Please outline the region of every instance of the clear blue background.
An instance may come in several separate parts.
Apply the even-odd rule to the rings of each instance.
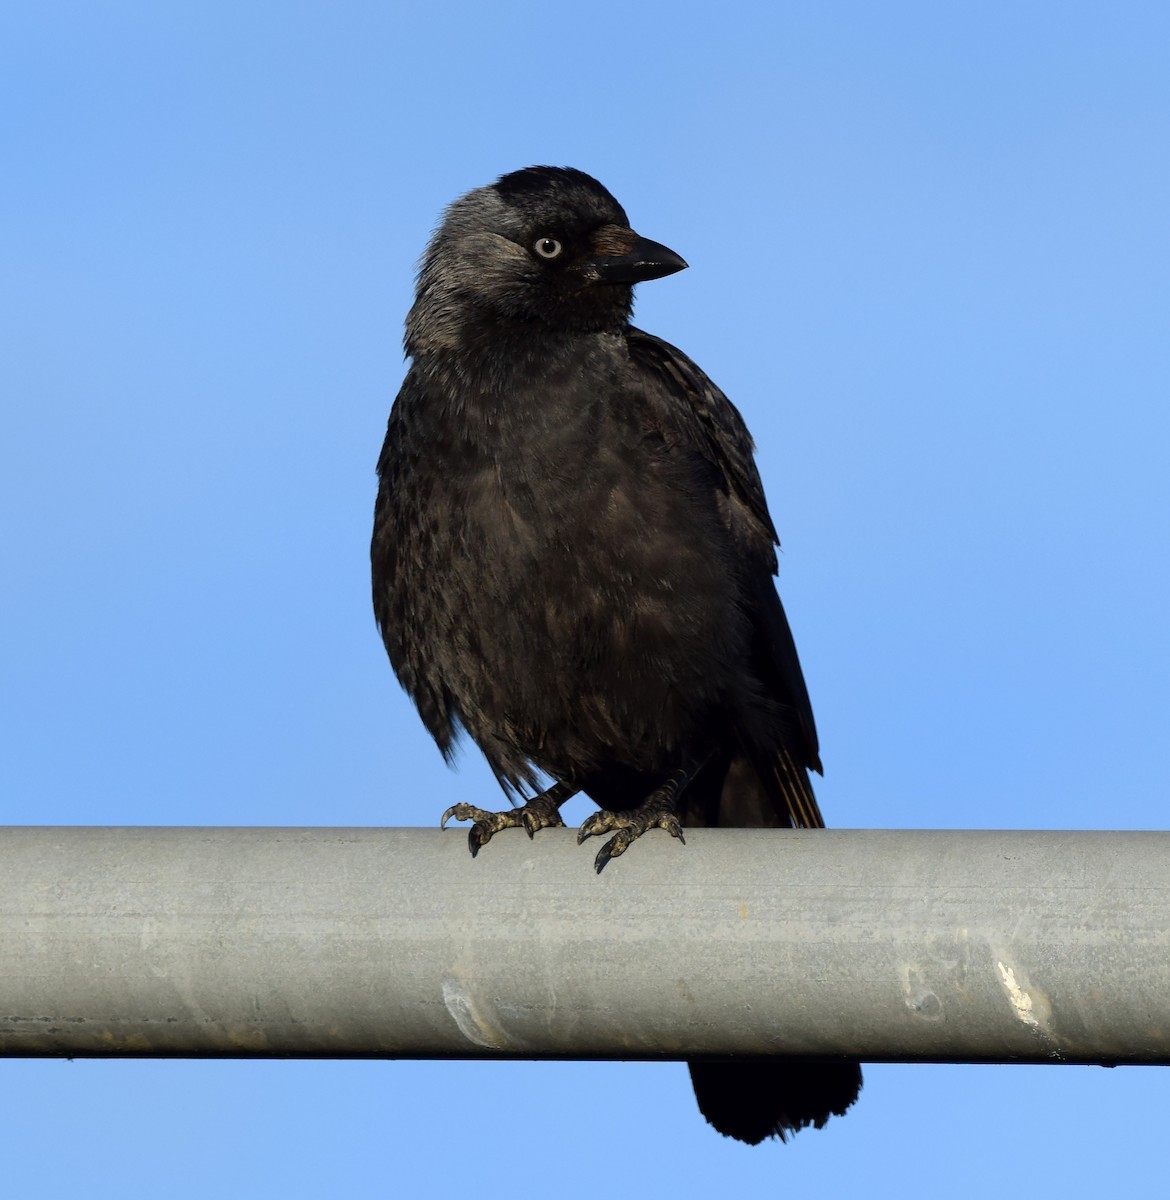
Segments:
[[[7,823],[424,824],[457,799],[496,801],[493,782],[473,749],[450,774],[391,676],[369,613],[366,553],[376,456],[402,368],[399,342],[416,259],[443,204],[527,163],[575,164],[604,180],[643,233],[677,248],[692,269],[641,289],[638,322],[694,355],[746,413],[784,549],[780,581],[809,677],[828,771],[819,796],[833,825],[901,827],[1164,827],[1167,790],[1170,321],[1170,11],[1160,2],[671,4],[39,3],[0,14],[0,506],[0,820]],[[1162,1188],[1170,1074],[1155,1069],[871,1067],[861,1104],[826,1130],[751,1151],[704,1127],[679,1064],[0,1062],[4,1189],[7,1196],[776,1195],[1095,1195]],[[524,1116],[546,1133],[541,1141],[514,1132]]]

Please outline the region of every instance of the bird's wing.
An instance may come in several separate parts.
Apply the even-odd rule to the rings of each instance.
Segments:
[[[450,698],[424,650],[430,641],[420,634],[420,627],[434,622],[434,614],[419,614],[408,599],[416,589],[409,588],[402,576],[419,572],[416,509],[427,502],[428,489],[417,486],[413,477],[414,459],[402,447],[404,411],[421,403],[421,387],[413,369],[406,376],[390,415],[386,436],[377,466],[379,480],[371,545],[372,591],[375,615],[389,658],[401,683],[416,705],[423,721],[446,759],[452,758],[456,733]],[[416,529],[415,538],[404,536],[404,522]]]
[[[754,445],[743,418],[728,398],[687,355],[663,340],[632,328],[628,336],[631,358],[647,380],[666,390],[717,474],[722,489],[743,516],[747,543],[741,550],[756,560],[755,570],[749,563],[744,580],[755,632],[754,663],[781,709],[784,731],[779,752],[768,764],[757,763],[757,770],[776,777],[763,781],[767,790],[786,807],[795,826],[820,828],[823,824],[805,769],[821,771],[817,734],[809,696],[787,618],[770,576],[776,572],[776,532],[766,505],[762,483],[754,461]]]
[[[745,506],[773,547],[779,542],[767,508],[763,488],[754,459],[755,447],[742,416],[728,398],[691,359],[680,350],[661,339],[630,327],[628,342],[632,359],[637,367],[664,387],[678,403],[680,410],[692,414],[697,440],[708,448],[709,455],[721,473],[728,489]],[[771,571],[776,569],[775,555],[771,551]]]

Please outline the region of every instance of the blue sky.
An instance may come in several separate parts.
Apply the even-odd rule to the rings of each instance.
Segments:
[[[540,4],[44,3],[0,13],[0,366],[5,434],[0,439],[0,819],[12,824],[432,824],[455,799],[495,802],[494,782],[473,749],[449,772],[392,678],[370,616],[366,559],[375,460],[402,368],[400,336],[416,259],[443,204],[505,171],[539,161],[579,166],[607,183],[640,231],[682,252],[691,269],[640,289],[637,321],[694,356],[745,412],[784,549],[780,583],[809,679],[828,773],[818,793],[830,824],[879,827],[1163,828],[1167,790],[1170,363],[1170,11],[1160,4],[688,3],[561,9]],[[994,1188],[1076,1196],[1160,1186],[1170,1074],[1152,1069],[873,1066],[859,1107],[824,1131],[754,1151],[719,1139],[698,1118],[679,1064],[11,1062],[0,1065],[6,1186],[12,1196],[283,1196],[699,1194],[770,1195],[810,1185],[827,1194],[984,1196]],[[548,1133],[537,1145],[508,1131],[527,1113]],[[644,1145],[617,1135],[637,1121]]]

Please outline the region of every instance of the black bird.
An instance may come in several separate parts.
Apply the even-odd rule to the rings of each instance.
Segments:
[[[633,232],[621,206],[598,181],[572,168],[534,167],[512,173],[452,203],[424,255],[404,340],[411,365],[392,410],[381,459],[371,555],[375,612],[393,668],[447,758],[461,726],[481,748],[507,795],[527,802],[501,814],[458,803],[442,817],[474,821],[468,837],[473,854],[503,828],[561,826],[560,805],[581,790],[599,805],[577,837],[613,833],[595,858],[598,871],[648,829],[659,826],[681,840],[683,826],[823,827],[807,772],[821,769],[811,707],[789,625],[773,584],[777,541],[743,419],[728,399],[685,354],[630,324],[633,286],[686,268],[678,254]],[[691,1071],[701,1112],[722,1133],[753,1143],[840,1115],[855,1100],[862,1080],[856,1061],[692,1062]]]

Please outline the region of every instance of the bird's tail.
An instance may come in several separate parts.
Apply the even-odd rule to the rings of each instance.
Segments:
[[[773,1135],[785,1141],[788,1136],[808,1126],[823,1127],[831,1115],[841,1116],[857,1098],[862,1084],[860,1065],[854,1060],[817,1060],[783,1058],[762,1060],[727,1060],[688,1063],[698,1105],[704,1117],[720,1133],[753,1145]]]
[[[722,1134],[754,1145],[773,1135],[783,1140],[806,1126],[823,1127],[832,1115],[842,1115],[857,1098],[862,1084],[861,1065],[855,1060],[792,1058],[698,1060],[688,1063],[699,1108],[706,1119]],[[768,756],[760,754],[754,764],[748,757],[736,757],[728,766],[714,814],[695,811],[692,823],[730,826],[820,828],[824,825],[806,770],[785,747]]]

